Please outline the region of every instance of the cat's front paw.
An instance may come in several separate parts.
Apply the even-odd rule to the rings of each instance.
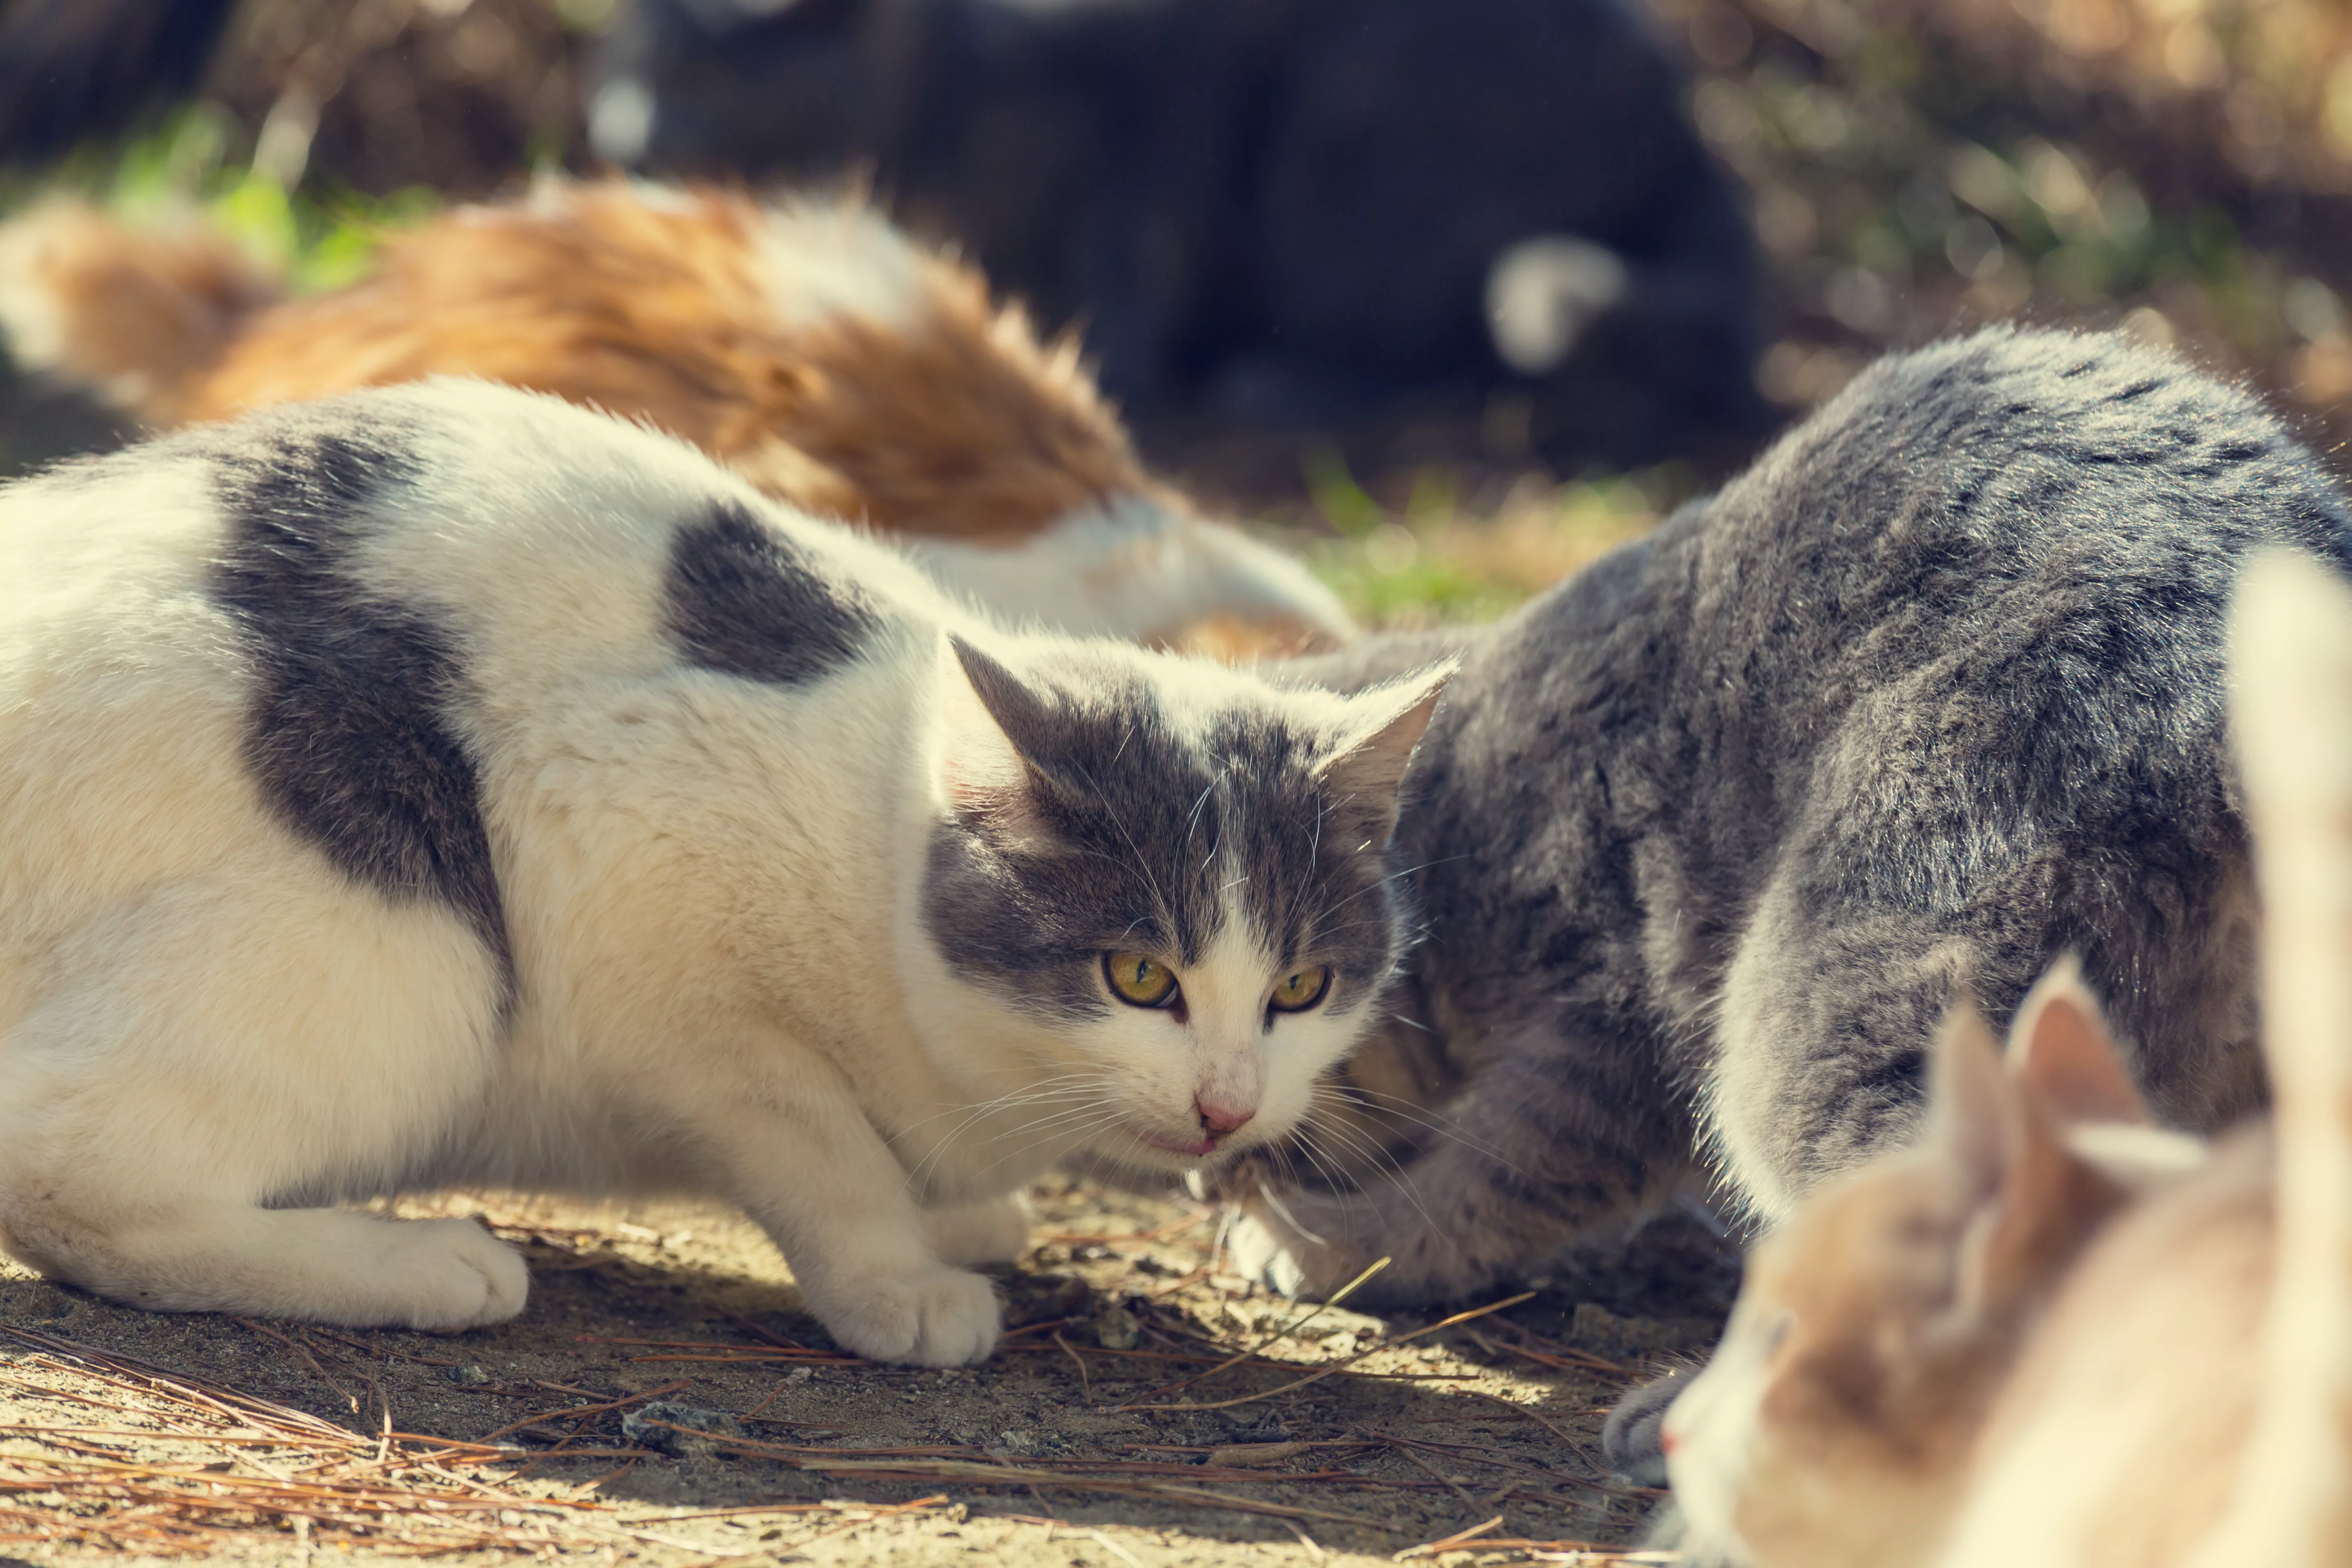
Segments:
[[[1248,1201],[1225,1235],[1225,1245],[1234,1272],[1289,1296],[1325,1299],[1360,1275],[1379,1257],[1350,1233],[1347,1215],[1335,1202],[1308,1193],[1285,1193],[1278,1205],[1261,1195]]]
[[[1013,1262],[1027,1249],[1032,1216],[1016,1195],[991,1201],[925,1211],[925,1224],[933,1249],[944,1262],[963,1267]]]
[[[468,1329],[505,1321],[520,1314],[528,1297],[528,1267],[515,1251],[470,1219],[399,1221],[394,1229],[401,1241],[387,1263],[386,1275],[402,1282],[401,1300],[390,1321],[415,1330],[447,1331]]]
[[[960,1268],[937,1268],[924,1271],[835,1282],[820,1295],[812,1292],[811,1304],[837,1344],[874,1360],[936,1366],[958,1365],[982,1361],[992,1352],[1001,1332],[1001,1310],[992,1283],[983,1277]]]
[[[1230,1268],[1235,1275],[1291,1298],[1309,1292],[1306,1270],[1293,1250],[1294,1240],[1267,1218],[1245,1210],[1234,1216],[1225,1233],[1224,1245]]]

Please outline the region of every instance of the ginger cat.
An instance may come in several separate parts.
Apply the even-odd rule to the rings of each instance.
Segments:
[[[198,227],[143,234],[78,204],[49,204],[0,226],[0,328],[19,363],[96,391],[154,430],[221,418],[241,410],[444,374],[474,374],[644,420],[700,447],[778,500],[897,534],[936,575],[1005,616],[1231,657],[1335,644],[1353,632],[1339,602],[1294,560],[1197,512],[1146,472],[1068,341],[1041,344],[1020,310],[996,306],[976,270],[916,245],[860,198],[804,195],[763,204],[715,189],[547,180],[520,200],[458,209],[387,242],[371,276],[343,289],[292,300],[225,237]]]

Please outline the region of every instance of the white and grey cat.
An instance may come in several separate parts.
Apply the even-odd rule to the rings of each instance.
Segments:
[[[471,383],[433,383],[270,412],[61,469],[0,491],[0,1229],[15,1257],[111,1298],[145,1306],[451,1329],[510,1318],[525,1300],[523,1264],[469,1221],[398,1222],[333,1205],[437,1184],[716,1192],[740,1203],[782,1246],[812,1309],[842,1344],[874,1356],[949,1364],[986,1355],[1000,1324],[990,1282],[963,1266],[1014,1255],[1026,1229],[1011,1193],[1074,1148],[1162,1169],[1212,1164],[1284,1132],[1359,1031],[1400,953],[1402,911],[1382,867],[1400,777],[1438,697],[1442,668],[1355,697],[1276,690],[1253,677],[1109,643],[1006,633],[962,611],[887,549],[778,508],[677,442],[550,400]]]

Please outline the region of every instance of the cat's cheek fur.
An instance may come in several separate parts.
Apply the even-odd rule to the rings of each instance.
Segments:
[[[1308,1113],[1318,1080],[1353,1046],[1364,1021],[1364,1007],[1323,1006],[1296,1014],[1269,1015],[1265,998],[1280,966],[1238,919],[1227,924],[1184,975],[1184,1009],[1135,1007],[1113,1002],[1105,987],[1101,1007],[1087,1016],[1057,1020],[1013,1005],[953,974],[914,919],[900,924],[901,963],[909,1010],[941,1068],[972,1093],[973,1105],[1003,1097],[1007,1121],[970,1115],[931,1123],[959,1129],[943,1136],[915,1127],[898,1145],[929,1203],[961,1203],[978,1198],[983,1184],[1016,1184],[1081,1146],[1129,1167],[1181,1173],[1215,1165],[1285,1136]],[[1203,1153],[1202,1107],[1213,1105],[1250,1119]]]
[[[1723,1342],[1702,1373],[1678,1395],[1664,1419],[1660,1434],[1674,1495],[1688,1528],[1684,1547],[1696,1562],[1746,1563],[1752,1559],[1737,1529],[1737,1510],[1751,1463],[1751,1451],[1759,1436],[1774,1342],[1786,1328],[1787,1315],[1751,1307],[1729,1326]]]

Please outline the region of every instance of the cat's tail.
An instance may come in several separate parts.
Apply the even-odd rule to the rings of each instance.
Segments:
[[[2253,1563],[2301,1568],[2352,1563],[2352,584],[2312,557],[2281,550],[2256,559],[2241,582],[2231,624],[2231,657],[2238,747],[2263,902],[2263,1026],[2273,1092],[2278,1168],[2276,1258],[2253,1434],[2224,1520],[2193,1561],[2201,1568]]]
[[[230,237],[196,222],[152,230],[131,226],[82,202],[62,199],[39,204],[0,226],[0,332],[14,363],[90,392],[153,426],[177,423],[197,380],[218,358],[249,315],[282,297],[283,281],[254,264]]]

